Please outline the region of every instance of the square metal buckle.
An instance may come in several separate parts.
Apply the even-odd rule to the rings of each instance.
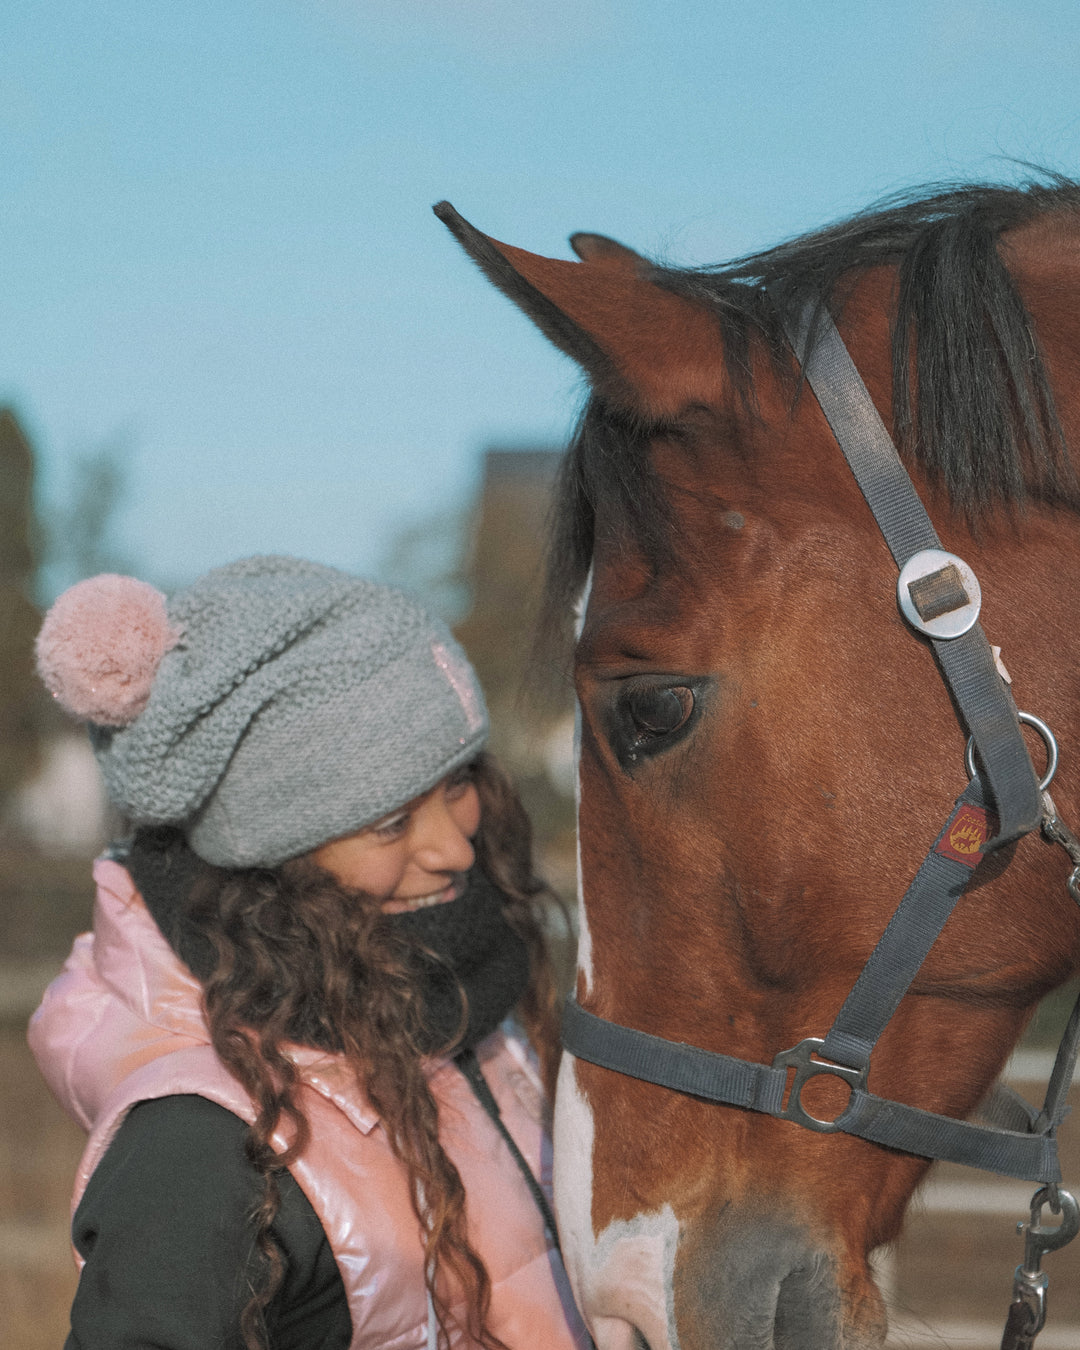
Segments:
[[[850,1105],[850,1101],[833,1120],[822,1120],[810,1114],[801,1104],[801,1089],[810,1078],[822,1075],[834,1076],[845,1082],[851,1091],[865,1088],[868,1068],[854,1069],[810,1056],[819,1052],[824,1042],[823,1038],[807,1038],[789,1050],[778,1052],[773,1061],[773,1069],[795,1069],[795,1075],[785,1103],[775,1114],[779,1118],[793,1121],[815,1132],[824,1133],[840,1132],[843,1128],[841,1122]]]

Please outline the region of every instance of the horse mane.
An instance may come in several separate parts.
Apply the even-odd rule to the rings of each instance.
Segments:
[[[686,269],[646,263],[645,275],[659,286],[712,309],[720,326],[727,377],[746,412],[755,415],[751,345],[762,342],[775,368],[799,393],[777,309],[818,297],[839,318],[856,280],[871,268],[889,264],[898,268],[892,334],[893,430],[900,454],[921,465],[973,527],[1002,504],[1015,512],[1033,499],[1080,510],[1080,486],[1071,465],[1032,322],[997,247],[1002,233],[1049,213],[1080,213],[1080,182],[1047,172],[1021,185],[949,184],[898,193],[837,224],[720,265]],[[597,503],[604,501],[607,526],[627,538],[650,560],[669,553],[671,518],[648,456],[651,428],[593,395],[583,411],[563,465],[552,514],[541,644],[556,635],[586,579],[593,554]]]

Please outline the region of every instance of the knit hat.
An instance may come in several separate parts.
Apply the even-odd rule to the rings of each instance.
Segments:
[[[104,574],[80,583],[61,595],[47,615],[37,641],[38,670],[50,691],[73,716],[88,721],[91,740],[111,800],[135,826],[181,826],[193,850],[207,862],[225,867],[271,866],[373,822],[426,791],[481,750],[487,737],[487,713],[475,673],[447,627],[402,593],[318,564],[281,556],[252,557],[216,569],[170,599],[135,579]]]

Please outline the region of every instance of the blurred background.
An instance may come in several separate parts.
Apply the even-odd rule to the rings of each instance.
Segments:
[[[30,651],[42,610],[66,584],[101,570],[127,570],[167,590],[246,552],[293,552],[410,587],[454,624],[489,689],[498,751],[518,779],[536,823],[545,870],[567,896],[573,888],[569,697],[556,676],[539,702],[523,699],[544,517],[560,452],[582,398],[578,375],[473,268],[429,210],[443,196],[484,231],[535,251],[566,257],[569,232],[599,230],[671,263],[717,262],[839,218],[894,190],[935,181],[1020,178],[1027,163],[1080,174],[1080,9],[1070,0],[892,0],[811,5],[787,0],[396,0],[9,0],[0,11],[0,936],[0,1345],[25,1350],[61,1344],[74,1280],[66,1238],[67,1195],[82,1141],[40,1085],[23,1043],[25,1019],[90,913],[89,863],[108,835],[108,818],[83,735],[63,722],[33,681]],[[945,1175],[884,1265],[906,1344],[996,1346],[1018,1250],[1012,1228],[1026,1197]],[[1076,1256],[1062,1253],[1073,1277],[1039,1346],[1080,1345]],[[1039,1021],[1015,1072],[1038,1074],[1053,1007]],[[963,1270],[963,1298],[934,1282],[936,1269]]]

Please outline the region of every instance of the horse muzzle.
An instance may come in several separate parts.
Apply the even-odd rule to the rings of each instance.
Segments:
[[[854,1279],[845,1275],[837,1257],[804,1228],[785,1217],[728,1205],[714,1218],[685,1226],[675,1263],[672,1308],[679,1350],[880,1350],[886,1329],[881,1299],[868,1274],[862,1272]]]
[[[750,1214],[727,1206],[715,1220],[685,1226],[679,1241],[669,1288],[649,1284],[634,1242],[600,1243],[596,1256],[608,1256],[592,1267],[592,1292],[600,1295],[593,1307],[585,1306],[599,1350],[881,1350],[886,1329],[880,1296],[868,1277],[845,1284],[839,1261],[798,1226],[782,1218]]]

